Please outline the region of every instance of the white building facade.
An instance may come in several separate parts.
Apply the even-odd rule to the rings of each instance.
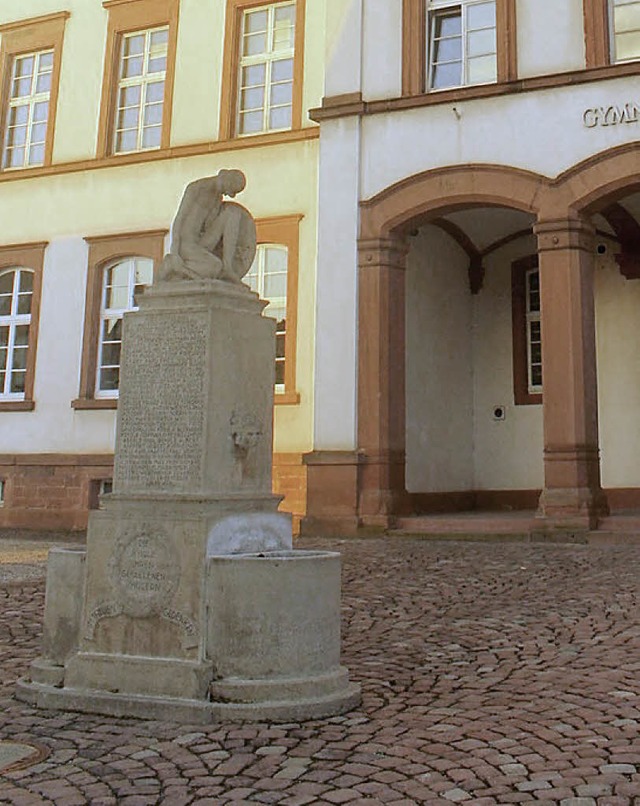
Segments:
[[[537,529],[593,529],[609,510],[640,505],[640,223],[640,3],[635,0],[337,0],[328,0],[325,98],[312,115],[320,124],[319,238],[316,325],[314,451],[307,456],[308,494],[306,528],[342,531],[362,527],[389,528],[403,514],[476,509],[539,509]]]

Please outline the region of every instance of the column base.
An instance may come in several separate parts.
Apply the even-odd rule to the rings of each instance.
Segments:
[[[543,531],[563,530],[572,531],[587,531],[597,529],[600,519],[609,514],[609,507],[606,495],[602,489],[594,490],[586,488],[554,488],[543,490],[539,502],[538,512],[536,516],[536,525]]]

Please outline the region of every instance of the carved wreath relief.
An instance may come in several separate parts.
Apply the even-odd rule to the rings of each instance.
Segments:
[[[196,625],[190,617],[171,606],[180,581],[181,573],[180,557],[168,533],[155,523],[126,529],[116,543],[108,564],[107,575],[114,597],[96,605],[86,619],[85,636],[88,640],[93,640],[98,622],[105,618],[123,615],[133,618],[145,618],[157,616],[179,626],[183,634],[183,648],[195,647],[198,642],[198,633]]]

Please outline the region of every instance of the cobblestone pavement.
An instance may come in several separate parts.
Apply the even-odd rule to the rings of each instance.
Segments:
[[[429,542],[411,538],[304,542],[306,547],[338,548],[344,555],[344,661],[364,687],[363,707],[343,717],[299,724],[217,725],[208,728],[37,711],[11,699],[14,683],[37,653],[43,602],[43,578],[26,578],[0,583],[0,739],[40,745],[51,755],[31,767],[0,775],[0,804],[171,804],[263,803],[268,804],[484,804],[533,802],[571,806],[640,804],[640,553],[637,549],[495,543]]]

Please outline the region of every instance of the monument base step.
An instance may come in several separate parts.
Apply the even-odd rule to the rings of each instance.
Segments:
[[[250,703],[258,704],[264,702],[314,699],[318,697],[328,697],[347,689],[349,685],[349,677],[347,668],[341,667],[332,672],[311,676],[292,678],[256,679],[226,678],[212,682],[209,687],[210,699],[214,702],[243,704]]]
[[[61,688],[23,679],[18,681],[16,692],[17,698],[39,708],[95,714],[124,718],[136,718],[161,721],[172,721],[184,724],[203,725],[222,722],[299,722],[330,717],[346,713],[361,703],[361,690],[359,684],[351,683],[341,690],[328,695],[297,699],[279,700],[257,703],[227,703],[133,694],[118,694],[101,691]]]

